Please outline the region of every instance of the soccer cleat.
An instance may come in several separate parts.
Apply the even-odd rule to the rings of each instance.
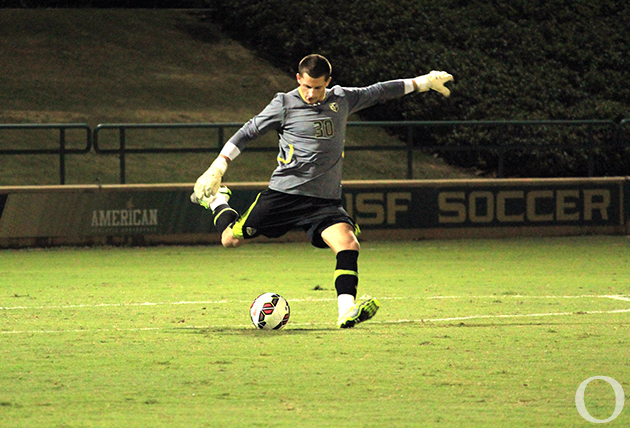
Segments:
[[[200,205],[207,209],[208,209],[210,204],[216,197],[216,196],[208,198],[204,197],[200,199],[198,199],[194,192],[190,195],[190,199],[192,203]]]
[[[211,209],[210,205],[220,198],[221,198],[223,203],[227,204],[231,196],[231,190],[223,185],[219,189],[216,195],[209,197],[204,197],[200,199],[197,198],[194,192],[191,194],[190,198],[192,203],[198,204],[207,209]]]
[[[348,310],[344,315],[340,317],[337,324],[339,328],[351,328],[360,323],[368,320],[374,317],[380,306],[380,302],[375,298],[371,298]]]

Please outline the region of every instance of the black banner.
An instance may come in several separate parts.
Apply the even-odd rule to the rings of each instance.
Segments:
[[[347,210],[363,228],[436,228],[522,226],[556,226],[561,225],[598,226],[623,224],[622,212],[623,186],[622,182],[613,182],[596,184],[585,182],[546,184],[542,181],[507,185],[484,182],[480,184],[423,186],[419,187],[389,187],[366,189],[345,188],[344,201]]]

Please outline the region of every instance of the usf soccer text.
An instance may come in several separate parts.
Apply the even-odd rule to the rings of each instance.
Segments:
[[[623,193],[621,187],[608,185],[596,186],[537,186],[532,184],[526,185],[485,185],[451,186],[430,184],[407,188],[394,185],[389,188],[376,188],[368,190],[344,188],[343,203],[349,214],[355,218],[360,225],[381,228],[401,227],[406,228],[515,226],[592,225],[623,225]]]
[[[597,189],[511,190],[491,191],[487,190],[440,192],[439,197],[439,223],[463,223],[468,220],[474,223],[487,223],[496,220],[502,223],[546,222],[553,221],[589,221],[596,219],[607,220],[611,202],[611,193],[609,189],[597,188]]]

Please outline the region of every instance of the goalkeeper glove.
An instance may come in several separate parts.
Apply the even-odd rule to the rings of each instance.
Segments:
[[[197,199],[208,198],[216,195],[220,186],[222,178],[226,171],[228,166],[228,162],[226,158],[220,155],[215,160],[211,165],[197,180],[194,187],[194,193]]]
[[[437,91],[447,98],[450,94],[450,90],[444,85],[446,82],[453,81],[453,76],[446,72],[442,71],[432,71],[428,74],[424,75],[412,79],[415,85],[415,89],[419,92],[427,91],[431,89]]]

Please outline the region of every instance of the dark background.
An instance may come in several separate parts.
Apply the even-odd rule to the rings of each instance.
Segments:
[[[517,2],[506,0],[453,1],[399,0],[395,2],[378,0],[344,1],[259,0],[133,1],[0,1],[0,7],[192,8],[201,21],[212,23],[288,73],[293,73],[300,58],[314,51],[327,56],[333,64],[333,84],[361,86],[378,81],[419,75],[434,69],[447,71],[454,75],[453,96],[445,99],[434,93],[419,97],[410,97],[367,110],[364,118],[372,120],[609,120],[618,123],[629,118],[630,98],[630,7],[625,0],[525,0]],[[516,141],[542,147],[550,141],[565,142],[569,148],[549,151],[532,148],[511,152],[504,160],[512,176],[585,176],[587,153],[582,149],[571,147],[590,137],[594,145],[596,175],[630,175],[630,151],[625,147],[629,126],[614,131],[584,128],[546,129],[516,134]],[[435,129],[417,135],[414,144],[431,146],[480,145],[501,145],[503,129],[467,129],[445,133]],[[490,150],[477,153],[444,152],[439,154],[452,163],[489,172],[497,168],[497,155]]]

